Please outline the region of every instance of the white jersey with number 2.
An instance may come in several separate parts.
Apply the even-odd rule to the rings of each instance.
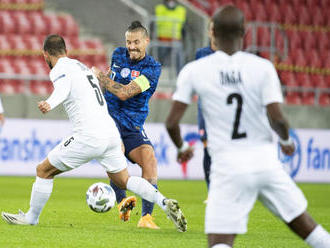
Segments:
[[[200,100],[208,134],[208,145],[213,163],[217,164],[218,169],[226,173],[243,173],[247,171],[259,171],[278,166],[276,147],[273,142],[273,136],[266,113],[266,106],[271,103],[283,101],[279,79],[275,69],[270,61],[242,51],[237,52],[230,56],[222,51],[218,51],[213,54],[188,64],[183,68],[178,77],[177,88],[172,100],[189,104],[193,95],[197,94]],[[262,164],[258,163],[260,156],[268,163]]]
[[[50,78],[54,86],[54,90],[51,96],[46,100],[50,105],[52,109],[62,102],[64,107],[73,126],[73,133],[88,136],[100,138],[115,137],[119,137],[119,133],[115,124],[111,117],[109,115],[107,109],[107,105],[100,88],[98,80],[89,68],[77,60],[64,57],[60,58],[50,73]]]

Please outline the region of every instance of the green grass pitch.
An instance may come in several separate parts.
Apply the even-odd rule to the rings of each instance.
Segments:
[[[41,215],[39,226],[11,226],[0,220],[0,248],[54,247],[58,248],[79,247],[109,247],[114,248],[137,247],[141,248],[152,247],[162,248],[173,247],[177,248],[192,247],[207,247],[206,237],[203,232],[204,228],[204,216],[205,206],[202,201],[206,198],[206,189],[204,181],[188,181],[160,180],[159,185],[161,192],[167,196],[178,200],[188,221],[188,232],[179,234],[157,205],[154,211],[155,222],[160,226],[161,230],[150,230],[140,229],[136,227],[141,211],[141,200],[133,211],[131,220],[127,223],[123,223],[119,220],[117,209],[113,209],[107,213],[100,214],[92,212],[85,202],[85,192],[91,184],[99,181],[108,182],[104,179],[56,178],[52,195]],[[261,204],[257,203],[250,215],[248,234],[236,238],[235,247],[240,248],[303,248],[307,246],[293,234],[287,228],[283,223],[271,215]],[[16,212],[20,208],[25,212],[28,208],[31,188],[34,178],[30,177],[2,177],[0,179],[0,211]],[[330,230],[330,187],[326,184],[300,184],[309,202],[309,211],[318,222],[322,223],[325,228]]]

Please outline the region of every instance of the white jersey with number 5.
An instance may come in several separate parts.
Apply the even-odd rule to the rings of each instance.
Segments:
[[[227,173],[240,173],[264,170],[278,165],[276,147],[273,142],[272,133],[266,113],[266,105],[276,102],[282,102],[283,98],[280,87],[280,82],[272,62],[249,53],[239,51],[230,56],[222,51],[218,51],[206,57],[190,63],[183,68],[178,77],[177,88],[172,99],[189,104],[193,95],[197,94],[200,100],[208,134],[208,146],[212,160],[212,167],[214,162],[218,164],[221,170]],[[260,156],[269,161],[262,165],[257,161]]]
[[[89,68],[77,60],[65,57],[60,58],[50,73],[50,78],[54,86],[54,90],[51,96],[47,100],[52,109],[62,102],[70,120],[73,124],[73,134],[80,134],[100,138],[115,137],[119,137],[119,133],[115,124],[111,117],[109,116],[106,103],[100,88],[98,80]]]

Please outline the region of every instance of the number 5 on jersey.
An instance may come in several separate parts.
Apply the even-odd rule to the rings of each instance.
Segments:
[[[92,82],[94,81],[91,81],[95,78],[91,75],[87,75],[87,78],[89,82],[94,89],[96,96],[97,99],[99,104],[102,106],[104,105],[104,102],[101,91],[98,85]]]

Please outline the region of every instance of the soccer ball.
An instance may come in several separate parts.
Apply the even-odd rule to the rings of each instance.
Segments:
[[[99,213],[108,211],[112,208],[114,207],[116,199],[115,193],[111,186],[101,182],[97,182],[99,183],[95,183],[89,187],[86,193],[86,201],[89,207],[94,211]]]

